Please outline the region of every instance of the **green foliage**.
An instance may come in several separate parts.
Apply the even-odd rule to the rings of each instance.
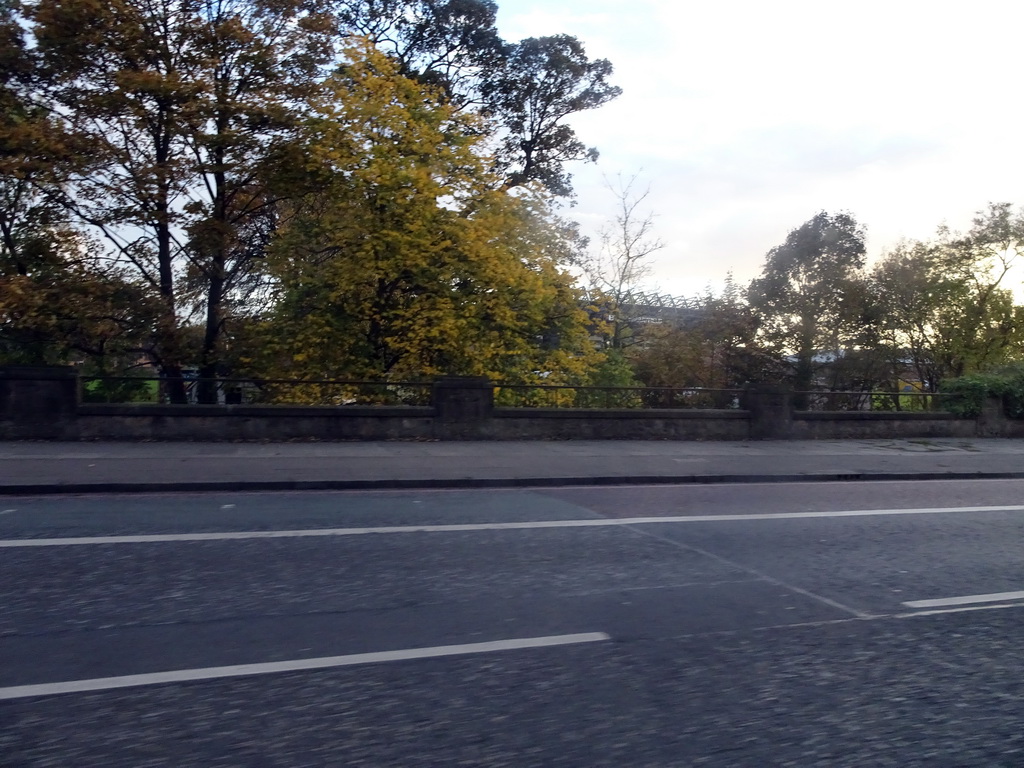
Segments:
[[[159,389],[158,382],[152,379],[124,377],[123,378],[84,380],[82,390],[82,401],[86,403],[157,403],[159,399]]]
[[[636,387],[641,385],[635,376],[634,370],[631,364],[619,350],[611,349],[604,352],[603,359],[594,369],[589,378],[590,386],[609,387]]]
[[[968,375],[942,382],[942,390],[944,394],[943,405],[950,411],[959,415],[972,417],[980,415],[984,401],[988,397],[1000,398],[1005,414],[1010,418],[1024,418],[1024,364],[1018,363],[1002,367],[989,373]]]
[[[943,399],[943,408],[957,415],[967,417],[976,417],[981,414],[984,401],[989,396],[1002,397],[1003,381],[998,377],[987,374],[973,374],[942,382]]]
[[[869,324],[871,345],[888,361],[890,382],[907,377],[910,368],[927,391],[934,391],[940,380],[985,373],[1015,360],[1024,341],[1024,309],[1015,305],[1007,281],[1012,266],[1019,261],[1021,244],[1024,239],[1024,217],[1013,212],[1008,204],[994,204],[978,214],[970,231],[961,235],[942,228],[934,241],[902,243],[887,254],[875,267],[870,278]]]

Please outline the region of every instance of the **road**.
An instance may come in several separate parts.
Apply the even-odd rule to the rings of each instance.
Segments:
[[[572,488],[529,490],[17,497],[0,500],[0,764],[7,766],[886,766],[1024,766],[1024,662],[1024,481],[969,481]]]

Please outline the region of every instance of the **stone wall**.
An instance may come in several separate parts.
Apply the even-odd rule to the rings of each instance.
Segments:
[[[352,407],[332,408],[281,406],[194,405],[81,405],[78,410],[73,440],[90,440],[281,441],[310,439],[321,440],[401,440],[433,437],[434,409],[430,407]]]
[[[488,423],[485,438],[502,440],[563,439],[702,440],[740,440],[748,438],[750,429],[750,414],[744,410],[719,410],[625,409],[619,410],[510,408],[495,410],[493,419]]]
[[[796,439],[889,439],[912,438],[965,438],[981,436],[977,420],[960,418],[948,413],[910,412],[872,412],[847,411],[843,412],[794,412],[788,437]]]

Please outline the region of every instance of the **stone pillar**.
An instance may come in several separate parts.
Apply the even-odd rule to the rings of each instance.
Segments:
[[[485,426],[492,416],[494,405],[493,384],[485,377],[444,377],[434,382],[432,389],[432,403],[435,412],[434,421],[434,436],[440,439],[471,439],[485,437]]]
[[[977,420],[977,436],[993,438],[998,437],[1008,437],[1010,429],[1010,423],[1005,414],[1004,404],[1001,397],[986,396],[983,402],[981,412]]]
[[[6,439],[75,439],[76,419],[79,394],[78,375],[74,368],[59,366],[0,366],[0,434]]]
[[[755,439],[786,439],[792,437],[793,427],[793,393],[788,387],[777,385],[749,385],[744,389],[742,406],[750,412],[750,438]]]

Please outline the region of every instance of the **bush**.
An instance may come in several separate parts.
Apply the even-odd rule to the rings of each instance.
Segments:
[[[1002,368],[989,373],[969,375],[943,382],[941,389],[945,396],[944,403],[947,410],[960,416],[975,417],[981,414],[983,404],[986,397],[996,397],[1001,399],[1006,416],[1010,418],[1024,418],[1024,364],[1016,364]]]

